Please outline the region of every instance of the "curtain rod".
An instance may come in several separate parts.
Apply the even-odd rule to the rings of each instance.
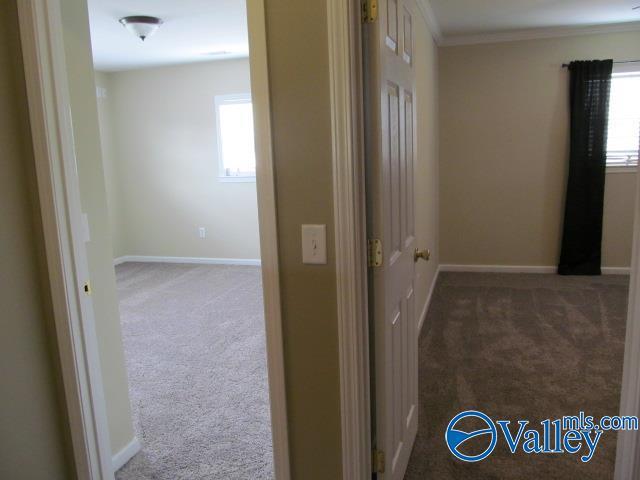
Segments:
[[[626,61],[615,61],[612,63],[617,64],[621,64],[636,63],[640,63],[640,60],[630,60]],[[566,63],[562,65],[563,68],[567,68],[571,65]]]

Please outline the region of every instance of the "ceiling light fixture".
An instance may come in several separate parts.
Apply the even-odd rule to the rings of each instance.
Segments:
[[[119,22],[128,30],[143,41],[154,33],[163,22],[160,18],[149,16],[128,16],[120,19]]]

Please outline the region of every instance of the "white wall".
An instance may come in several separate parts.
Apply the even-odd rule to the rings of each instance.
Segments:
[[[439,214],[438,199],[439,195],[438,136],[439,129],[438,106],[438,49],[423,19],[419,17],[415,23],[415,54],[416,92],[416,122],[417,138],[416,161],[414,173],[416,244],[421,249],[429,248],[433,253],[430,262],[419,261],[416,265],[415,289],[416,293],[416,318],[420,321],[429,293],[433,286],[440,259],[439,242]]]
[[[104,147],[112,230],[114,237],[114,258],[130,255],[255,259],[260,258],[256,190],[256,183],[226,183],[218,180],[218,154],[214,96],[250,92],[249,59],[240,59],[111,73],[98,73],[98,86],[106,89],[107,98],[100,101],[101,119],[108,122],[102,129],[111,144]],[[201,240],[198,235],[198,227],[206,227],[207,237]]]
[[[640,32],[633,32],[441,48],[440,53],[441,184],[440,211],[442,264],[555,266],[558,261],[561,238],[568,165],[569,140],[568,71],[560,66],[570,60],[611,58],[619,60],[640,58]],[[603,248],[603,267],[629,267],[631,251],[635,173],[607,174],[605,200]]]

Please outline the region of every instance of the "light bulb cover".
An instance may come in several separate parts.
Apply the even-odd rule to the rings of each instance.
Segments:
[[[120,19],[119,22],[128,30],[143,41],[155,32],[163,22],[160,18],[149,16],[128,16]]]

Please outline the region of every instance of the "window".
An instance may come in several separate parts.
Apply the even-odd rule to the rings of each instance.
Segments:
[[[621,69],[613,74],[611,89],[607,152],[607,166],[616,167],[634,166],[638,165],[638,155],[640,147],[640,71],[625,71]]]
[[[220,172],[218,177],[223,181],[255,181],[256,167],[254,140],[254,133],[253,114],[251,98],[249,94],[216,96],[215,101],[217,128]]]

